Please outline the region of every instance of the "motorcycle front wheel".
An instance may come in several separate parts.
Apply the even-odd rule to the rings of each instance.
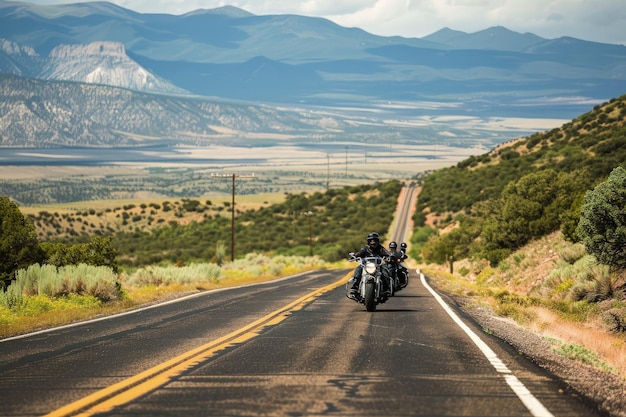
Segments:
[[[364,303],[367,311],[370,312],[375,311],[376,307],[375,298],[375,283],[373,282],[367,282],[365,285],[365,294]]]

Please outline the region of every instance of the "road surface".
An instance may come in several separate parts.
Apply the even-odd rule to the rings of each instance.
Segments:
[[[413,271],[409,286],[371,313],[345,297],[343,285],[352,271],[315,271],[270,283],[210,292],[128,314],[11,339],[0,341],[0,415],[7,416],[222,416],[556,416],[560,417],[595,416],[594,409],[567,392],[567,388],[507,345],[483,331],[431,292]]]

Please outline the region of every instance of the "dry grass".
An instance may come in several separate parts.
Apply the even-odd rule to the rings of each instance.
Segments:
[[[533,307],[532,310],[536,318],[523,326],[546,337],[553,338],[568,344],[580,345],[593,352],[602,360],[618,371],[620,375],[626,377],[626,341],[623,335],[607,332],[606,326],[594,319],[584,323],[573,323],[562,318],[553,312],[543,308]]]
[[[549,300],[536,302],[545,293],[542,289],[549,274],[556,267],[559,260],[558,250],[566,244],[558,232],[531,243],[512,255],[497,268],[492,269],[483,263],[471,263],[466,260],[455,263],[455,273],[450,275],[446,266],[428,265],[418,266],[432,277],[439,288],[451,294],[465,298],[476,304],[488,304],[497,313],[515,321],[519,325],[548,339],[554,339],[563,344],[577,345],[589,350],[626,379],[626,334],[614,332],[607,323],[603,322],[601,315],[596,308],[583,313],[584,319],[579,316],[565,314],[551,308]],[[506,297],[507,302],[503,301],[502,294],[512,294]],[[459,274],[460,270],[471,271],[464,275]]]

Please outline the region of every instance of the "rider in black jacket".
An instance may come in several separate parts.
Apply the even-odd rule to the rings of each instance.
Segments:
[[[362,258],[363,257],[372,256],[389,257],[389,252],[380,243],[379,233],[373,232],[368,234],[367,239],[367,245],[363,246],[359,251],[354,253],[353,256]],[[357,293],[359,287],[362,269],[362,265],[359,264],[355,269],[352,279],[352,286],[350,290],[351,293]],[[387,279],[383,279],[383,291],[388,292],[387,284]]]
[[[391,260],[394,264],[390,264],[389,273],[391,276],[395,276],[399,280],[399,284],[402,289],[407,284],[408,270],[402,264],[403,261],[409,257],[406,254],[406,250],[407,246],[405,242],[401,244],[401,248],[402,249],[398,250],[398,246],[396,242],[392,241],[389,245],[389,249]]]

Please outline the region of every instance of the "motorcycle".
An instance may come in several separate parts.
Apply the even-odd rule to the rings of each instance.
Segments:
[[[389,257],[389,261],[387,265],[388,276],[391,277],[393,293],[400,291],[408,285],[408,279],[409,277],[407,268],[402,265],[404,259],[393,254]]]
[[[360,258],[356,257],[351,252],[349,260],[359,262],[361,266],[361,275],[360,284],[357,292],[353,294],[350,290],[353,282],[353,277],[346,284],[346,296],[358,303],[363,304],[368,312],[375,311],[377,305],[386,302],[390,294],[383,293],[383,279],[387,279],[386,274],[383,274],[383,268],[384,258],[377,256],[373,256]]]
[[[408,246],[403,242],[400,246],[401,248],[399,252],[395,250],[397,246],[390,246],[390,254],[388,264],[386,265],[387,271],[387,275],[391,278],[393,290],[394,293],[400,291],[408,285],[409,277],[409,270],[402,264],[408,257],[406,254]]]
[[[406,255],[402,252],[391,252],[391,255],[389,257],[389,261],[386,266],[387,270],[387,275],[392,279],[394,292],[398,292],[404,288],[409,284],[409,271],[402,263],[406,259]]]

